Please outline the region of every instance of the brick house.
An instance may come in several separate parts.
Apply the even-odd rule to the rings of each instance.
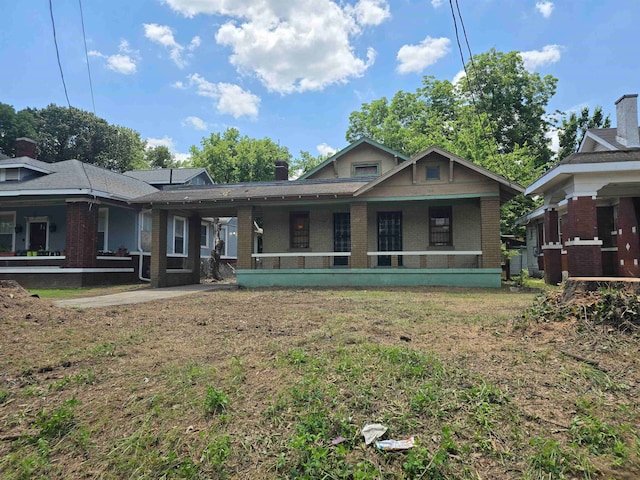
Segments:
[[[501,281],[500,206],[525,189],[506,179],[438,147],[432,147],[409,158],[368,139],[361,139],[335,154],[298,180],[289,181],[286,162],[277,162],[275,182],[203,186],[160,191],[135,199],[134,203],[151,210],[153,219],[151,273],[151,286],[158,287],[198,282],[197,271],[172,272],[166,267],[167,216],[180,215],[188,218],[194,236],[201,217],[238,217],[237,282],[243,286],[438,285],[499,287]],[[262,228],[261,246],[256,245],[254,234],[256,223]]]
[[[528,263],[530,271],[544,271],[546,283],[555,284],[568,277],[620,276],[625,277],[639,277],[640,243],[638,235],[640,212],[640,131],[638,124],[637,95],[625,95],[616,102],[616,128],[592,129],[587,131],[577,153],[565,158],[527,188],[525,194],[544,197],[543,207],[522,218],[521,223],[527,225]]]
[[[102,284],[136,282],[149,270],[150,258],[151,215],[129,201],[139,196],[159,191],[156,185],[162,189],[162,178],[171,176],[172,184],[213,183],[204,169],[174,169],[170,171],[129,172],[121,174],[75,160],[51,163],[36,160],[36,143],[29,139],[21,138],[16,141],[16,158],[0,158],[0,279],[13,279],[28,287],[69,287]],[[184,239],[187,231],[186,220],[172,215],[168,220],[168,254],[172,268],[183,269],[188,256]],[[208,256],[212,241],[199,250]],[[144,178],[151,174],[155,178]]]

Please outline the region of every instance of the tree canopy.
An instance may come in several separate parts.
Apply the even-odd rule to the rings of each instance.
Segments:
[[[422,86],[414,92],[398,91],[390,101],[384,97],[362,105],[361,109],[351,113],[346,138],[349,142],[365,136],[410,156],[434,144],[440,146],[523,185],[528,185],[551,163],[553,155],[546,134],[550,126],[546,113],[547,104],[555,92],[557,79],[527,71],[518,52],[503,53],[492,49],[488,53],[477,55],[466,66],[467,76],[455,84],[428,76],[423,78]],[[519,198],[504,207],[502,228],[504,233],[520,233],[514,223],[516,219],[534,206],[530,199]]]
[[[146,143],[135,130],[121,126],[111,125],[105,120],[92,113],[72,107],[60,107],[53,104],[41,109],[27,108],[16,113],[11,105],[0,104],[0,149],[6,154],[11,155],[15,154],[15,139],[22,136],[27,136],[34,139],[38,146],[38,160],[50,163],[74,159],[104,167],[118,172],[147,166],[145,159],[145,149]]]
[[[159,145],[154,147],[148,148],[145,152],[145,162],[152,168],[174,168],[178,166],[178,162],[176,162],[175,157],[170,151],[168,147],[164,145]]]
[[[597,106],[591,116],[588,107],[584,107],[581,111],[579,116],[574,112],[563,119],[558,130],[559,146],[558,159],[562,159],[578,151],[578,149],[583,140],[587,130],[593,128],[609,128],[611,124],[609,116],[604,117],[601,106]]]
[[[268,138],[256,139],[241,135],[237,128],[229,128],[222,133],[213,133],[208,137],[202,138],[200,148],[194,145],[190,149],[193,167],[206,167],[215,183],[233,183],[263,181],[273,180],[275,176],[275,160],[281,160],[290,161],[291,155],[286,147],[282,147]]]

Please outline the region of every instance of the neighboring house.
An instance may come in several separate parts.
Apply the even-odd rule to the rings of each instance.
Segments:
[[[75,160],[47,163],[36,160],[36,143],[29,139],[21,138],[16,141],[16,158],[0,158],[0,279],[14,279],[26,286],[73,286],[133,282],[148,275],[151,243],[151,214],[141,210],[139,205],[129,203],[135,197],[159,191],[156,187],[134,176],[135,172],[125,175]],[[166,253],[169,257],[169,267],[182,270],[188,266],[189,221],[177,213],[167,219]],[[173,183],[184,183],[203,176],[201,171],[183,173],[181,169],[173,169]],[[154,175],[162,175],[161,171],[154,171]],[[201,239],[198,230],[195,237]]]
[[[565,158],[526,189],[525,194],[544,197],[544,206],[519,220],[527,229],[528,256],[527,261],[530,271],[544,272],[546,283],[555,284],[568,277],[621,276],[640,277],[640,243],[639,239],[640,201],[640,129],[638,125],[637,94],[622,96],[616,103],[617,127],[613,128],[588,130],[577,153]]]
[[[134,200],[141,208],[150,209],[153,216],[151,281],[153,288],[197,282],[199,271],[170,271],[163,244],[167,237],[167,219],[179,213],[195,220],[210,217],[237,217],[237,282],[243,286],[432,285],[482,286],[499,287],[501,282],[500,206],[524,190],[519,185],[438,147],[432,147],[409,158],[368,139],[361,139],[337,153],[298,180],[289,182],[286,162],[276,163],[276,181],[181,188],[156,192]],[[254,234],[261,229],[261,239],[259,247]]]

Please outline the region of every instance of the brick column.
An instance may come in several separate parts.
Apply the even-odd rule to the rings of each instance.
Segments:
[[[618,208],[618,230],[617,239],[618,275],[626,277],[640,277],[640,272],[640,242],[638,230],[638,223],[633,197],[620,197]]]
[[[187,268],[192,270],[192,283],[196,284],[200,283],[200,243],[201,217],[198,215],[191,215],[188,220],[188,249]]]
[[[481,264],[482,268],[501,268],[501,253],[500,230],[500,200],[498,196],[493,197],[481,197],[480,202],[481,212],[481,243],[482,255]]]
[[[544,242],[541,247],[543,255],[545,282],[552,285],[556,285],[562,281],[562,244],[559,237],[558,222],[558,211],[553,207],[545,209],[544,216]]]
[[[74,202],[67,204],[65,260],[65,267],[72,268],[92,268],[96,267],[98,218],[99,205],[86,202]]]
[[[253,262],[251,256],[253,252],[253,233],[254,229],[253,206],[242,206],[237,209],[238,234],[237,243],[237,269],[252,269]]]
[[[152,242],[150,267],[151,285],[152,288],[161,288],[167,286],[167,229],[168,213],[166,210],[152,209]]]
[[[363,202],[351,204],[350,209],[351,243],[351,255],[350,268],[359,269],[368,268],[368,261],[367,252],[368,248],[367,225],[367,219],[368,211],[367,204]]]
[[[582,196],[568,199],[567,233],[565,245],[569,276],[576,277],[584,276],[589,277],[602,276],[602,266],[601,249],[602,241],[598,239],[596,201],[593,196]]]

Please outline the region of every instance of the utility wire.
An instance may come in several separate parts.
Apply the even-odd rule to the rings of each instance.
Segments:
[[[485,120],[480,113],[475,98],[476,91],[472,85],[464,58],[460,38],[457,22],[452,0],[449,0],[450,7],[454,26],[455,34],[461,61],[465,73],[465,77],[471,96],[471,100],[476,114],[480,122],[486,141],[486,132],[484,132],[485,124]],[[499,146],[490,119],[486,119],[491,133],[491,137],[492,141],[489,141],[490,145],[495,148],[495,156],[497,156],[501,163],[504,177],[511,183],[511,179],[503,157],[499,150]],[[470,59],[473,69],[477,72],[471,51],[466,31],[460,10],[458,0],[456,0],[456,4],[467,47],[469,52]],[[484,101],[482,89],[478,89],[478,96]],[[490,148],[493,155],[493,149]]]
[[[81,0],[78,0],[79,3],[81,20],[83,38],[86,61],[90,87],[93,110],[94,116],[96,112],[93,89],[92,80],[90,69],[89,59],[87,50],[87,46],[83,15],[82,2]]]
[[[57,59],[58,64],[64,89],[66,99],[69,107],[71,107],[69,99],[66,85],[65,81],[62,67],[60,59],[59,50],[57,40],[55,24],[54,17],[53,13],[52,0],[49,0],[49,6],[52,25],[53,31],[54,42],[56,51]]]

